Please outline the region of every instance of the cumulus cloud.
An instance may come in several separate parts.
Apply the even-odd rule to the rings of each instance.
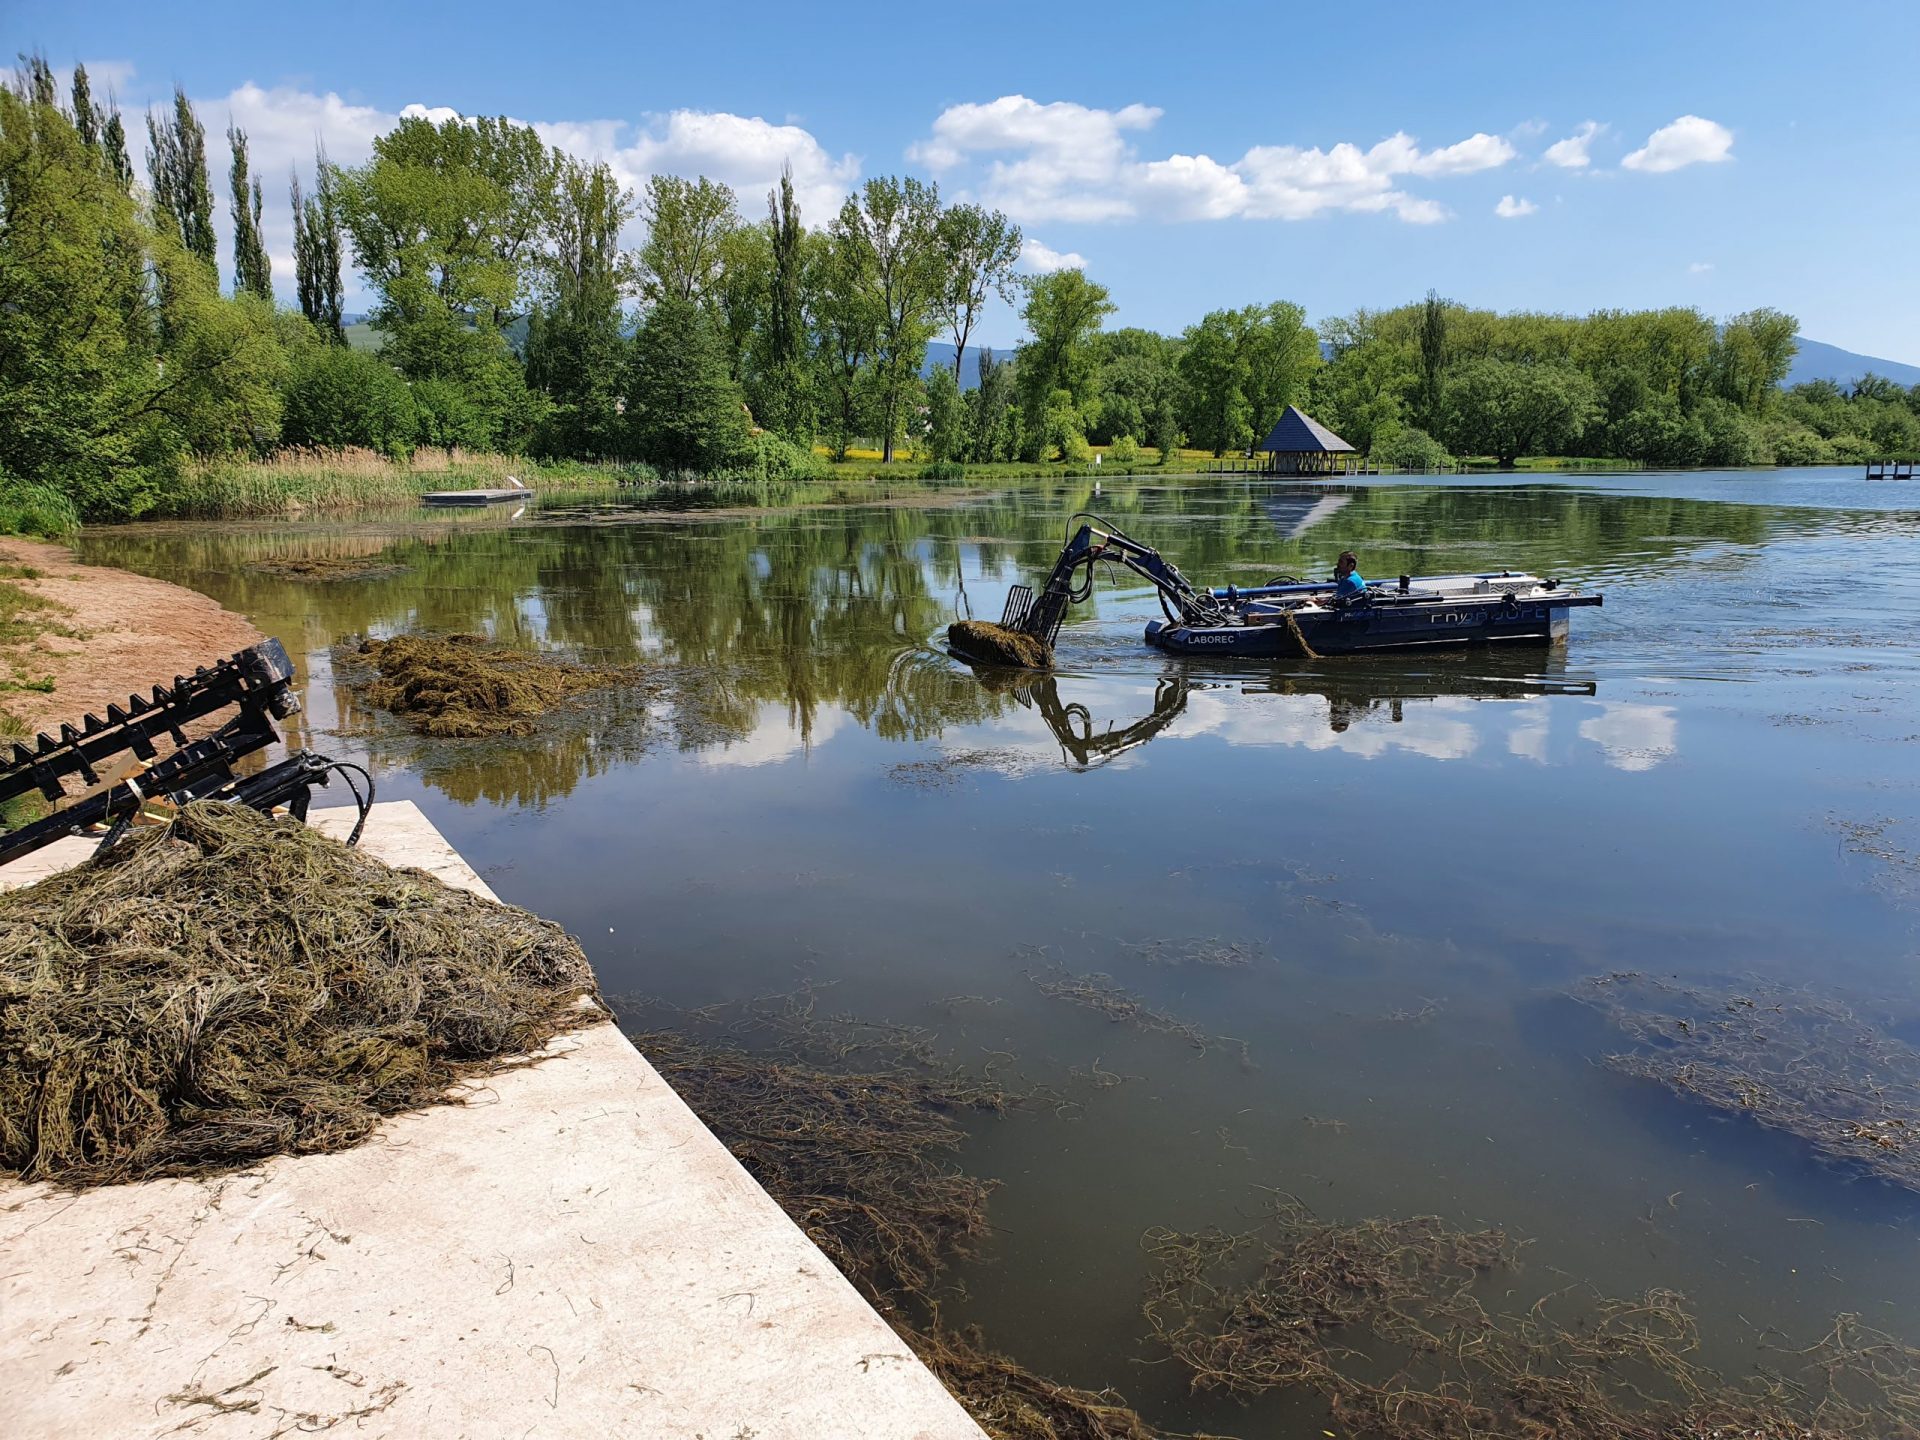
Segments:
[[[1544,151],[1542,158],[1546,163],[1568,169],[1584,169],[1591,165],[1590,149],[1592,142],[1604,132],[1605,126],[1595,121],[1589,120],[1582,123],[1571,136],[1555,142]]]
[[[1077,252],[1064,252],[1058,251],[1031,236],[1024,236],[1019,261],[1022,267],[1036,274],[1050,274],[1065,269],[1084,269],[1087,263],[1085,257]]]
[[[1624,168],[1651,173],[1665,173],[1701,163],[1721,163],[1732,159],[1733,133],[1715,121],[1688,114],[1653,132],[1643,147],[1628,154],[1621,162]]]
[[[1499,217],[1505,219],[1516,219],[1535,214],[1539,207],[1531,200],[1506,194],[1498,201],[1493,212]]]
[[[1400,177],[1450,177],[1499,168],[1516,157],[1510,141],[1483,133],[1428,151],[1406,133],[1397,133],[1366,149],[1345,141],[1329,148],[1270,145],[1252,147],[1231,164],[1204,154],[1142,158],[1131,136],[1150,129],[1163,112],[1140,103],[1112,111],[1015,95],[950,107],[936,118],[928,138],[909,149],[908,158],[959,180],[961,187],[1027,223],[1052,221],[1087,222],[1146,217],[1174,220],[1245,218],[1301,219],[1332,211],[1392,213],[1408,223],[1432,223],[1447,217],[1446,207],[1433,199],[1411,195],[1399,187]]]

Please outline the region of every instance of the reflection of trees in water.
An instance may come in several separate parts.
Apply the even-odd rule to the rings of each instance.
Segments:
[[[477,631],[593,661],[649,665],[663,678],[654,737],[688,747],[747,736],[774,706],[807,743],[822,706],[840,707],[884,738],[921,738],[998,714],[1010,701],[922,649],[951,616],[962,565],[977,578],[972,599],[987,619],[997,615],[1006,581],[1034,578],[1052,560],[1070,511],[1090,503],[1205,582],[1321,570],[1339,548],[1356,548],[1378,574],[1508,566],[1591,574],[1615,567],[1643,573],[1712,541],[1754,543],[1779,530],[1853,523],[1849,512],[1788,511],[1656,495],[1587,491],[1568,486],[1281,487],[1216,480],[1132,483],[1094,500],[1083,486],[1034,487],[957,506],[820,508],[629,524],[559,525],[476,523],[132,528],[87,536],[84,556],[195,585],[315,659],[347,635],[408,630]],[[539,802],[609,763],[608,740],[584,733],[444,763],[449,793]],[[346,582],[303,583],[249,569],[261,559],[373,553],[405,569]],[[1327,493],[1348,493],[1349,502],[1293,539],[1286,537]],[[355,707],[343,692],[342,715],[357,723]]]

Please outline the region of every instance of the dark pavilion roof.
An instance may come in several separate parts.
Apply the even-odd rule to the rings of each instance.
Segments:
[[[1256,447],[1259,451],[1277,453],[1331,453],[1352,452],[1356,448],[1292,405],[1288,405],[1268,436]]]

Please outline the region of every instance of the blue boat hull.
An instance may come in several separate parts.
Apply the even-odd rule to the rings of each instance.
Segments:
[[[1225,655],[1248,658],[1298,658],[1304,653],[1301,642],[1320,655],[1514,643],[1546,645],[1566,641],[1570,612],[1575,604],[1594,604],[1597,598],[1568,596],[1566,600],[1528,599],[1510,603],[1500,596],[1415,604],[1356,606],[1348,610],[1296,612],[1293,626],[1283,620],[1236,625],[1198,627],[1155,620],[1145,627],[1146,642],[1171,653]]]

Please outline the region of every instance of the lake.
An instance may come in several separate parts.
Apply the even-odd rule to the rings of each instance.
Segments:
[[[1768,1326],[1810,1344],[1839,1311],[1920,1340],[1920,1196],[1816,1162],[1798,1142],[1684,1103],[1600,1063],[1622,1043],[1575,995],[1584,980],[1628,969],[1700,982],[1783,982],[1847,1004],[1895,1037],[1920,1042],[1914,925],[1920,920],[1919,491],[1834,470],[1300,483],[1201,477],[1064,485],[789,511],[665,515],[606,501],[538,500],[520,514],[389,515],[346,522],[132,527],[86,534],[81,557],[193,585],[282,638],[305,679],[300,742],[374,766],[383,799],[412,798],[503,897],[579,935],[606,988],[692,1007],[817,985],[825,1007],[927,1028],[961,1062],[1009,1065],[1075,1101],[977,1124],[965,1163],[996,1179],[993,1240],[947,1313],[1054,1379],[1118,1388],[1158,1425],[1318,1435],[1320,1411],[1194,1396],[1142,1338],[1143,1231],[1237,1225],[1276,1186],[1330,1219],[1431,1214],[1529,1237],[1522,1295],[1589,1283],[1612,1295],[1667,1285],[1695,1303],[1707,1359],[1737,1370]],[[985,686],[936,644],[956,612],[997,619],[1008,585],[1044,576],[1074,510],[1097,509],[1203,582],[1251,584],[1278,573],[1325,575],[1347,547],[1369,577],[1523,567],[1606,592],[1604,609],[1577,611],[1564,649],[1248,663],[1168,658],[1140,643],[1157,603],[1144,584],[1106,582],[1062,632],[1056,677]],[[469,631],[676,676],[631,724],[520,741],[422,744],[380,730],[332,679],[337,641],[418,628]],[[1106,975],[1207,1039],[1118,1025],[1035,986],[1054,967]],[[377,554],[390,567],[349,582],[299,583],[251,568],[276,556]]]

